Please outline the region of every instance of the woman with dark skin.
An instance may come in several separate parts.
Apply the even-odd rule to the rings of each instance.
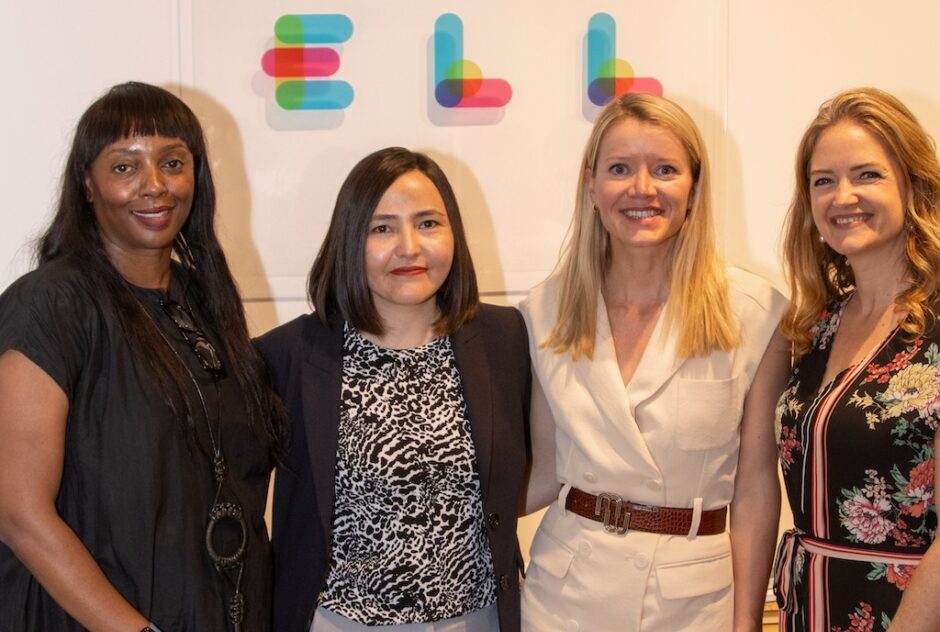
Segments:
[[[263,516],[269,474],[285,430],[281,409],[268,385],[264,364],[250,342],[239,297],[214,230],[215,195],[201,126],[189,107],[167,91],[145,83],[116,85],[89,108],[79,121],[64,175],[57,213],[38,245],[38,267],[12,284],[0,299],[0,628],[6,632],[89,629],[94,631],[185,630],[270,630],[270,551]]]
[[[309,296],[316,310],[266,334],[258,342],[292,418],[294,441],[285,467],[278,470],[275,485],[273,532],[275,563],[274,618],[277,631],[350,632],[377,629],[398,632],[519,632],[519,564],[516,518],[525,471],[530,372],[524,323],[516,309],[479,304],[474,270],[454,194],[442,170],[427,156],[394,146],[369,155],[355,166],[340,190],[328,233],[310,273]]]

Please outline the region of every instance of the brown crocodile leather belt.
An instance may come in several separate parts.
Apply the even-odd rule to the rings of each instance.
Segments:
[[[630,530],[677,535],[688,535],[692,524],[693,508],[673,508],[631,503],[614,494],[604,493],[595,495],[572,487],[568,493],[565,505],[566,510],[588,519],[603,523],[606,531],[613,533],[623,534]],[[724,532],[726,526],[727,506],[720,509],[702,511],[697,535],[715,535]]]

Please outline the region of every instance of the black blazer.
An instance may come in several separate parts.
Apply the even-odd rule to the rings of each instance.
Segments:
[[[329,570],[336,459],[341,400],[343,340],[342,326],[327,328],[315,315],[304,315],[263,335],[257,342],[273,374],[275,385],[289,411],[294,436],[286,464],[276,470],[272,538],[274,554],[274,629],[280,632],[306,632]],[[526,329],[520,313],[513,308],[482,305],[479,314],[451,337],[469,415],[498,590],[498,609],[501,632],[520,631],[519,576],[522,564],[516,534],[517,515],[525,477],[531,379]]]

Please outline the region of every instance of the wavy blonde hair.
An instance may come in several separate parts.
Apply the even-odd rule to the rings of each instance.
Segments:
[[[542,345],[560,353],[570,351],[573,358],[593,357],[597,318],[597,297],[611,261],[610,238],[593,206],[590,196],[588,174],[594,175],[600,146],[607,131],[617,122],[630,118],[664,128],[675,135],[687,152],[692,170],[693,184],[689,213],[677,236],[670,261],[662,262],[671,269],[668,306],[664,322],[667,333],[675,326],[679,331],[677,350],[681,358],[704,354],[716,349],[730,350],[739,344],[739,332],[731,311],[724,265],[716,251],[710,197],[709,167],[704,144],[695,123],[679,105],[667,99],[650,95],[628,93],[610,102],[598,116],[586,145],[580,169],[575,210],[557,269],[561,283],[558,311],[553,329]]]
[[[893,95],[874,88],[856,88],[839,93],[821,105],[817,115],[804,134],[798,149],[795,168],[796,186],[785,224],[784,265],[791,291],[791,303],[780,324],[784,333],[793,343],[795,355],[801,355],[810,350],[812,328],[829,302],[854,290],[854,273],[845,258],[820,240],[812,215],[810,192],[809,164],[818,141],[824,131],[841,122],[848,121],[863,128],[875,136],[900,167],[906,209],[905,214],[906,235],[905,252],[906,272],[911,285],[896,298],[896,308],[910,313],[900,327],[910,339],[918,338],[937,317],[932,304],[937,300],[940,265],[940,217],[937,206],[940,201],[940,170],[934,142],[907,107]]]

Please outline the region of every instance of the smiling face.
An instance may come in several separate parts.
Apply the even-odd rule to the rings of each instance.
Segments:
[[[590,194],[604,227],[610,235],[612,254],[637,248],[670,248],[686,218],[694,183],[689,156],[678,137],[667,128],[633,118],[624,118],[610,127],[601,141],[593,174],[587,174]]]
[[[874,256],[885,261],[898,261],[904,251],[905,198],[903,173],[898,163],[872,133],[854,122],[842,121],[822,132],[809,162],[809,187],[812,212],[817,229],[828,245],[851,261]]]
[[[93,206],[97,227],[102,244],[112,262],[125,278],[135,277],[134,271],[141,261],[158,257],[168,266],[174,240],[189,216],[195,189],[193,156],[182,139],[157,136],[136,136],[121,139],[105,147],[92,163],[85,178],[86,195]]]
[[[365,264],[367,281],[376,310],[385,322],[393,319],[397,308],[424,307],[432,314],[436,313],[436,294],[449,275],[454,254],[454,239],[443,199],[432,181],[420,171],[410,171],[397,178],[382,196],[372,215],[365,245]]]

